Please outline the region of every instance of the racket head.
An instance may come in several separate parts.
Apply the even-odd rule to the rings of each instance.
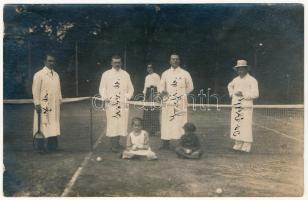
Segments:
[[[33,149],[36,151],[41,152],[45,152],[46,150],[46,143],[45,136],[39,131],[35,133],[33,137]]]
[[[37,112],[38,116],[37,114],[38,120],[38,128],[37,132],[33,135],[33,149],[38,152],[41,153],[43,153],[47,151],[47,146],[46,142],[47,143],[44,135],[41,131],[41,112]]]

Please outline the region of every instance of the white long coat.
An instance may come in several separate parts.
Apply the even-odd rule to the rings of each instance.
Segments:
[[[129,109],[127,102],[127,100],[131,98],[133,94],[134,90],[129,74],[125,71],[121,69],[118,71],[112,68],[112,69],[108,70],[102,74],[99,90],[101,96],[103,100],[110,100],[110,103],[106,103],[106,107],[107,127],[106,136],[110,137],[119,136],[126,136],[127,134],[128,119]]]
[[[177,69],[170,68],[162,74],[161,82],[159,90],[160,92],[167,91],[169,95],[165,102],[162,108],[161,121],[161,139],[165,140],[178,139],[184,134],[183,126],[187,121],[187,107],[188,105],[187,100],[187,96],[193,89],[193,84],[192,79],[189,73],[185,70],[179,67],[175,68]]]
[[[253,142],[252,125],[253,104],[253,100],[259,97],[258,83],[256,79],[248,74],[242,78],[238,77],[234,78],[228,85],[229,94],[232,99],[232,103],[233,107],[231,113],[231,126],[230,137],[235,140],[247,142]],[[239,91],[243,92],[243,97],[239,97],[233,94]]]
[[[60,105],[62,98],[61,90],[60,81],[58,74],[53,70],[52,71],[45,66],[45,67],[36,73],[35,74],[33,80],[32,90],[34,105],[41,105],[42,110],[41,117],[41,130],[46,138],[60,135]],[[38,118],[37,113],[38,112],[34,111],[33,130],[33,134],[37,133],[38,127]]]

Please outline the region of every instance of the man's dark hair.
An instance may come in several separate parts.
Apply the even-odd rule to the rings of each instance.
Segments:
[[[122,60],[120,56],[118,55],[114,55],[114,57],[113,55],[111,59],[121,59]]]
[[[170,58],[172,55],[176,55],[180,58],[181,57],[179,53],[175,51],[172,51],[170,54]]]
[[[46,61],[48,56],[55,58],[56,58],[56,57],[55,53],[51,52],[47,52],[45,55],[45,59]]]

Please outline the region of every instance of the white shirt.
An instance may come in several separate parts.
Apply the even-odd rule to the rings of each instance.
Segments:
[[[159,90],[159,92],[166,91],[171,95],[177,93],[177,95],[185,95],[190,93],[193,89],[194,88],[191,76],[190,75],[187,71],[179,67],[175,68],[175,69],[171,67],[162,74],[161,82]]]
[[[231,115],[231,129],[230,135],[232,139],[240,141],[249,142],[253,142],[252,127],[252,117],[253,109],[245,107],[247,106],[249,107],[253,105],[253,99],[258,98],[259,96],[258,84],[256,79],[247,73],[243,78],[239,76],[235,78],[228,84],[228,88],[229,94],[232,99],[232,103],[235,107],[232,108]],[[242,98],[233,94],[238,92],[242,92]]]
[[[160,76],[156,73],[152,73],[148,75],[147,75],[145,79],[145,81],[143,93],[144,94],[146,93],[146,89],[151,86],[154,86],[158,88],[160,83]]]
[[[187,122],[187,107],[188,103],[187,100],[187,96],[193,89],[193,84],[192,79],[189,73],[185,70],[179,67],[176,68],[172,68],[168,69],[162,74],[161,83],[159,90],[160,92],[165,91],[169,94],[164,100],[167,106],[162,106],[161,123],[161,139],[166,140],[175,139],[179,139],[184,133],[182,126]]]
[[[51,137],[55,136],[60,135],[60,103],[62,99],[61,89],[59,75],[55,71],[50,69],[45,66],[44,68],[39,71],[34,75],[32,88],[33,100],[35,105],[41,105],[42,110],[41,119],[41,130],[46,137]],[[33,134],[37,133],[38,127],[38,118],[36,110],[34,113],[33,130]]]
[[[125,101],[129,99],[133,96],[134,89],[131,81],[130,76],[127,72],[121,69],[117,70],[112,68],[103,73],[99,89],[100,94],[103,100],[108,100],[111,102],[106,105],[107,128],[106,132],[106,136],[110,137],[119,136],[127,136],[128,114],[128,106]]]
[[[259,96],[258,83],[256,79],[247,73],[242,79],[240,76],[239,76],[235,78],[228,84],[228,88],[229,94],[232,99],[232,102],[237,102],[237,99],[242,97],[236,97],[238,96],[234,95],[235,93],[241,91],[243,95],[243,97],[246,103],[246,105],[252,105],[252,100],[258,98]]]
[[[134,131],[130,133],[129,137],[130,137],[132,145],[134,145],[138,147],[141,147],[146,144],[146,136],[144,135],[148,134],[143,130],[140,131],[142,132],[138,135],[136,135],[135,136]]]
[[[130,99],[133,95],[134,89],[131,81],[130,76],[126,71],[121,69],[117,70],[116,71],[113,67],[103,73],[99,89],[100,94],[103,100],[110,99],[108,100],[113,101],[116,95],[120,95],[121,96],[121,100],[125,100],[122,98]]]
[[[47,68],[49,67],[44,66],[43,68],[34,75],[32,89],[33,96],[33,100],[35,105],[40,105],[42,102],[42,100],[46,94],[47,94],[53,98],[51,99],[56,101],[62,99],[61,89],[60,84],[60,80],[58,74],[52,69]]]

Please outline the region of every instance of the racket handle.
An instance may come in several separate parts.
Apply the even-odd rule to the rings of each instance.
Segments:
[[[41,129],[40,131],[41,127],[41,112],[37,112],[38,116],[38,131],[41,132]]]

